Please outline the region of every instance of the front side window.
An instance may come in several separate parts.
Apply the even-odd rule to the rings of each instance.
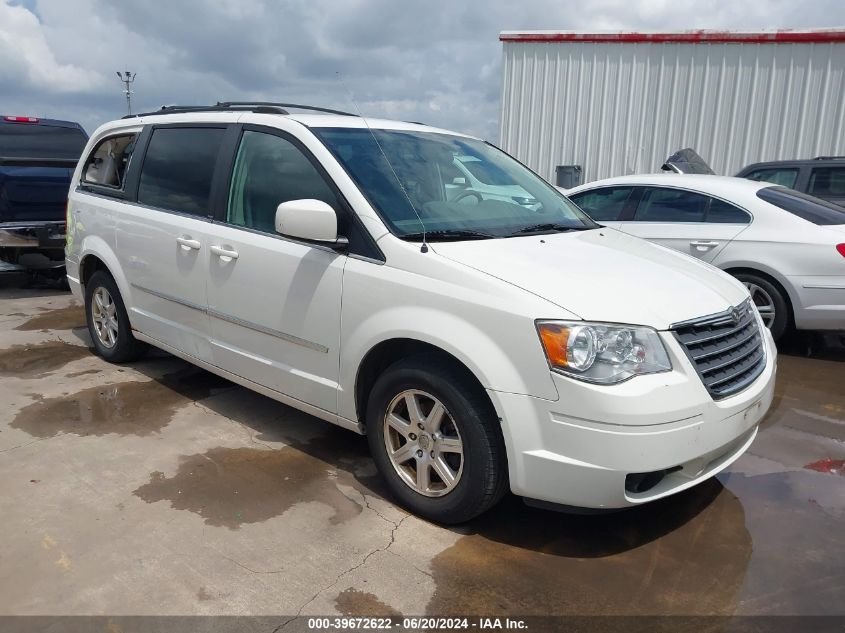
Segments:
[[[225,132],[223,128],[186,127],[182,128],[158,128],[153,131],[142,165],[138,194],[138,202],[150,206],[198,216],[210,216],[209,200],[216,160]]]
[[[826,197],[830,196],[839,197],[845,196],[845,167],[822,167],[812,169],[809,184],[808,193],[820,197]]]
[[[690,223],[703,222],[708,203],[708,197],[698,193],[678,189],[664,188],[646,188],[635,215],[635,221],[662,223]]]
[[[594,220],[599,222],[606,221],[618,221],[621,214],[631,194],[633,187],[604,187],[593,190],[580,192],[569,197]]]
[[[123,189],[125,176],[135,146],[136,134],[123,135],[111,137],[100,141],[88,157],[83,170],[82,182],[119,189]]]
[[[798,174],[798,168],[767,168],[755,170],[744,177],[751,180],[768,182],[790,188],[794,188]]]
[[[365,128],[325,128],[313,130],[343,166],[394,234],[407,240],[419,240],[424,230],[429,241],[517,236],[531,233],[589,229],[597,227],[583,212],[550,185],[500,150],[482,141],[448,134],[399,130],[369,130]],[[456,176],[456,168],[467,171],[465,176]]]
[[[845,225],[845,208],[818,198],[786,188],[773,186],[760,189],[757,193],[757,197],[778,207],[794,215],[817,225]]]
[[[323,201],[338,210],[338,201],[326,182],[308,158],[292,143],[284,138],[271,134],[247,130],[243,134],[235,163],[229,196],[227,219],[228,223],[271,233],[275,232],[275,212],[280,203],[302,199],[315,199]]]

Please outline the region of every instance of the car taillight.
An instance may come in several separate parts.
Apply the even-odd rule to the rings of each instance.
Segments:
[[[38,123],[39,119],[35,117],[13,116],[4,116],[3,120],[7,122],[30,123]]]
[[[844,257],[845,257],[845,243],[841,244],[838,244],[836,247],[837,251]]]

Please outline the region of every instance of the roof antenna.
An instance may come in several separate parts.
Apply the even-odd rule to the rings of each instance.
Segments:
[[[344,88],[358,115],[364,122],[366,127],[391,171],[405,197],[421,225],[422,229],[422,244],[420,250],[423,254],[429,251],[426,239],[426,228],[422,219],[403,184],[393,166],[374,133],[367,120],[363,115],[351,92],[342,77],[339,71],[336,71],[336,75]]]

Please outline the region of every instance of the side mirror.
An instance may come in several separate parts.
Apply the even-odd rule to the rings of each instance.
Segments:
[[[325,202],[314,199],[300,199],[282,203],[278,205],[275,216],[275,229],[280,235],[321,243],[335,247],[344,247],[348,242],[346,238],[337,236],[337,217],[335,211]]]

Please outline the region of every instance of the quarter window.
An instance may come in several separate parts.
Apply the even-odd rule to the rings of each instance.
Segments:
[[[750,216],[746,211],[724,201],[715,198],[711,198],[705,221],[710,223],[750,224]]]
[[[326,202],[337,211],[339,207],[337,198],[311,161],[291,142],[279,136],[249,130],[244,132],[237,155],[230,190],[227,217],[228,223],[271,233],[275,233],[275,214],[279,203],[301,199],[316,199]]]
[[[644,222],[667,223],[690,223],[703,222],[709,198],[704,195],[679,189],[661,188],[647,188],[644,193],[636,212],[634,220]]]
[[[822,168],[814,168],[811,173],[808,191],[812,195],[820,197],[838,197],[845,196],[845,167],[824,167]]]
[[[135,146],[136,134],[131,134],[111,137],[99,142],[86,160],[82,178],[84,183],[100,185],[120,189],[124,187],[124,178]]]
[[[633,187],[605,187],[575,194],[569,197],[595,221],[614,221],[618,220],[632,192]]]
[[[769,182],[778,185],[790,188],[794,188],[798,174],[798,168],[770,168],[766,169],[761,169],[752,171],[744,177],[751,180]]]
[[[154,130],[145,155],[141,172],[138,195],[139,203],[159,208],[200,216],[211,215],[209,201],[216,160],[225,132],[223,128],[188,127],[184,128],[159,128]]]

